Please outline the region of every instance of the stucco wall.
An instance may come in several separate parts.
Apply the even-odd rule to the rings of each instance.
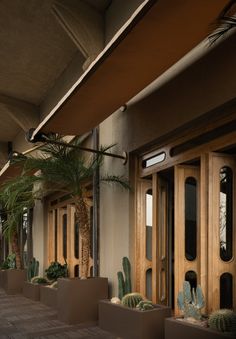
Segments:
[[[236,64],[235,57],[236,48],[233,37],[230,39],[180,74],[153,93],[129,108],[124,112],[118,111],[113,114],[100,125],[100,135],[101,143],[116,143],[119,151],[124,150],[130,152],[137,150],[147,144],[152,142],[191,121],[201,116],[235,97],[236,89],[236,83],[232,77]],[[100,256],[101,260],[100,265],[102,275],[107,276],[115,284],[113,294],[117,294],[116,272],[120,266],[121,258],[128,254],[132,260],[134,240],[130,236],[133,231],[134,222],[129,220],[129,216],[132,212],[131,200],[127,197],[127,193],[109,192],[109,188],[105,187],[101,190],[100,201],[101,206],[100,215]],[[116,174],[128,173],[128,165],[122,167],[119,160],[108,161],[106,165],[106,172],[112,171],[116,167]],[[228,58],[224,58],[227,50]]]

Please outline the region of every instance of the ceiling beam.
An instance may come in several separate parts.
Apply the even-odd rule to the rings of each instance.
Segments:
[[[26,132],[30,128],[37,126],[40,120],[39,117],[39,108],[36,106],[30,103],[28,103],[18,99],[6,96],[7,95],[0,94],[0,107],[2,107],[8,116],[10,116],[12,120]]]
[[[94,8],[88,4],[80,0],[73,0],[69,2],[69,4],[67,0],[57,0],[52,7],[52,12],[62,27],[78,48],[86,60],[83,66],[83,69],[86,69],[89,65],[97,56],[101,52],[104,47],[105,36],[104,32],[105,28],[104,16],[98,11]]]

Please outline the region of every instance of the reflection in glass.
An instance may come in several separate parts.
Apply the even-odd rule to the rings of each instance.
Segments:
[[[153,202],[152,191],[150,188],[146,193],[146,258],[151,261],[152,259],[152,218]]]
[[[221,275],[220,280],[220,308],[227,308],[232,309],[233,307],[233,278],[231,274],[229,273],[225,273]]]
[[[146,272],[146,298],[150,300],[152,300],[152,269],[148,269]]]
[[[196,259],[197,253],[197,184],[196,179],[192,177],[188,177],[185,182],[185,256],[187,260],[192,261]]]
[[[62,220],[63,222],[63,257],[66,258],[67,258],[67,214],[65,214],[67,213],[63,214]]]
[[[77,221],[76,223],[76,215],[74,212],[74,255],[77,260],[79,257],[79,225]]]
[[[224,261],[229,261],[232,257],[232,243],[233,225],[232,221],[233,221],[232,207],[233,201],[233,194],[232,196],[233,188],[233,174],[231,168],[227,167],[223,167],[220,171],[220,223],[219,227],[220,235],[220,258]]]
[[[91,206],[90,209],[90,256],[93,260],[93,240],[94,242],[93,235],[93,206]]]
[[[197,285],[197,275],[195,271],[187,271],[185,275],[185,280],[189,282],[191,287],[191,289],[196,289]]]

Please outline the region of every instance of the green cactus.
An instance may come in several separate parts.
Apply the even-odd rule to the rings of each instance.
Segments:
[[[142,294],[136,293],[130,293],[128,294],[127,294],[122,298],[121,303],[124,306],[131,308],[135,308],[139,303],[139,302],[143,300],[142,296],[140,295]]]
[[[123,274],[120,270],[117,274],[118,278],[118,288],[119,292],[118,293],[120,294],[118,294],[120,301],[123,298],[125,289],[125,286]]]
[[[197,319],[195,320],[200,320],[202,316],[201,315],[201,308],[203,308],[205,304],[203,295],[201,287],[198,285],[195,291],[193,288],[191,292],[191,287],[189,282],[188,281],[184,281],[183,286],[183,291],[179,292],[177,300],[177,303],[180,310],[183,311],[184,317],[184,318],[188,318],[191,317]]]
[[[44,284],[48,283],[48,280],[44,278],[39,276],[36,276],[31,279],[31,283],[38,284]]]
[[[34,257],[29,263],[28,265],[27,272],[28,281],[31,281],[33,277],[38,276],[39,272],[39,261],[37,261]]]
[[[152,302],[148,300],[143,300],[141,301],[140,301],[136,307],[138,309],[142,311],[154,309],[154,306]]]
[[[124,257],[122,261],[122,263],[124,274],[120,271],[117,273],[118,279],[119,298],[122,299],[126,294],[131,293],[132,289],[131,284],[131,265],[129,259],[126,257]],[[124,277],[125,275],[125,279]]]
[[[221,309],[212,313],[209,318],[208,323],[209,327],[212,329],[214,329],[221,332],[225,332],[236,333],[236,312],[235,314],[232,310],[226,309]]]
[[[132,292],[131,281],[131,265],[129,259],[126,257],[124,257],[122,261],[123,269],[125,276],[125,294],[131,293]]]

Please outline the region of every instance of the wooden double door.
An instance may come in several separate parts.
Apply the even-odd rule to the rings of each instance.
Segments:
[[[164,171],[153,173],[151,177],[139,180],[138,189],[138,203],[137,208],[138,214],[136,232],[136,289],[157,303],[169,305],[178,313],[176,301],[178,293],[182,289],[183,281],[188,280],[194,289],[200,283],[206,300],[206,312],[221,308],[236,308],[236,265],[235,254],[236,238],[235,215],[236,201],[235,196],[236,162],[234,156],[217,153],[208,153],[187,164],[179,164]]]

